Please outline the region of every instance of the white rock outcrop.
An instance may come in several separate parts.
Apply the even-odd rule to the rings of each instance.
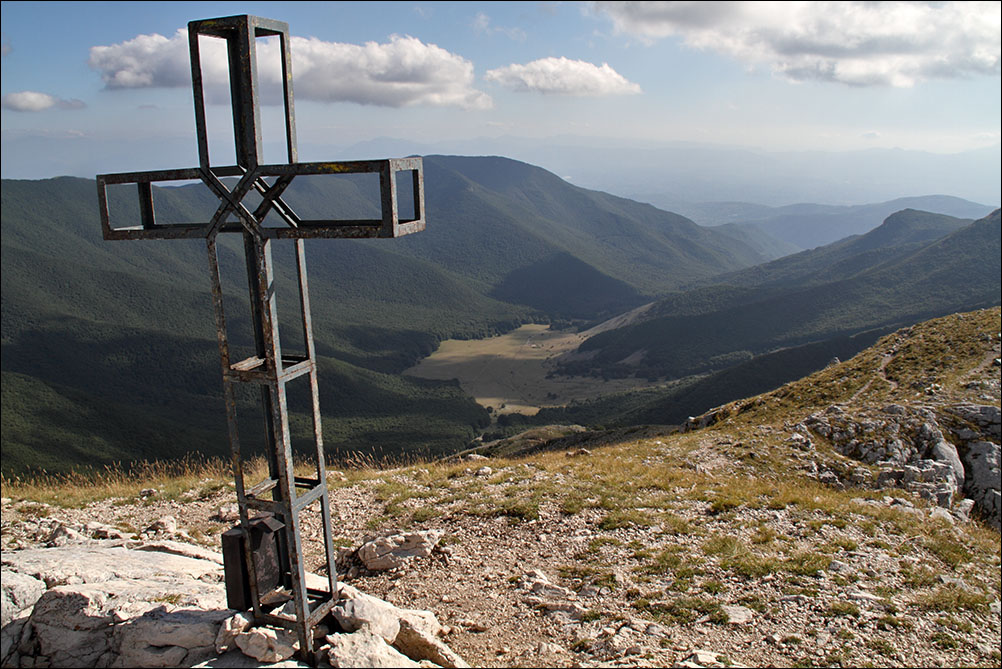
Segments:
[[[425,530],[408,532],[392,531],[367,538],[357,551],[357,556],[369,571],[380,571],[401,567],[413,558],[429,556],[444,534],[444,530]]]
[[[3,625],[0,665],[43,667],[164,667],[191,666],[220,667],[301,666],[293,657],[299,645],[295,635],[287,630],[252,626],[252,615],[227,608],[220,555],[195,546],[169,541],[124,546],[122,541],[85,541],[58,547],[5,552],[2,557]],[[333,615],[345,633],[325,636],[331,647],[316,649],[336,666],[423,666],[464,667],[469,666],[439,638],[444,628],[430,611],[403,609],[340,582]],[[327,579],[308,574],[311,587],[327,588]],[[326,634],[326,628],[318,626],[317,635]]]

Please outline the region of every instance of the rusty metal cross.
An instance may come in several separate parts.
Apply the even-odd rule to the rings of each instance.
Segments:
[[[223,535],[229,605],[253,611],[255,623],[278,625],[297,633],[300,658],[315,663],[313,629],[332,609],[337,591],[317,377],[303,240],[309,238],[390,238],[421,231],[425,227],[422,159],[418,158],[299,163],[297,157],[289,30],[287,23],[246,15],[189,22],[188,31],[199,163],[195,168],[97,175],[96,179],[103,236],[106,240],[206,239],[231,454],[240,519],[240,528]],[[341,175],[354,173],[379,174],[381,218],[369,220],[303,220],[281,197],[297,175]],[[233,165],[213,166],[210,161],[199,40],[201,35],[226,41],[236,161]],[[216,240],[220,233],[241,233],[249,282],[255,354],[241,361],[231,361]],[[262,164],[261,120],[258,82],[257,39],[277,36],[280,46],[287,164]],[[272,240],[294,239],[304,351],[298,355],[281,351],[271,249]],[[236,385],[249,384],[259,386],[266,427],[268,476],[248,487],[237,426]],[[208,223],[158,223],[154,209],[154,182],[200,180],[221,202]],[[308,476],[295,475],[286,386],[300,377],[308,380],[311,396],[315,470]],[[320,504],[327,575],[326,588],[307,587],[300,512],[316,504]],[[115,225],[109,211],[108,185],[137,184],[139,202],[139,225]],[[410,172],[413,217],[401,218],[398,209],[397,174]],[[291,601],[294,609],[277,616],[276,605]],[[244,203],[253,192],[261,199],[253,209]]]

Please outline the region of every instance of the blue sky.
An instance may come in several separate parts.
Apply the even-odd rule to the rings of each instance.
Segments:
[[[598,143],[640,146],[679,141],[758,147],[770,151],[892,148],[951,153],[999,145],[1000,137],[1000,52],[1002,11],[1000,3],[652,3],[248,2],[64,3],[2,2],[2,169],[4,178],[28,178],[195,165],[194,125],[183,30],[189,20],[246,13],[287,21],[294,37],[293,64],[301,159],[337,159],[330,150],[379,137],[408,139],[426,144],[461,139],[510,137],[545,139],[571,135]],[[226,138],[225,107],[216,106],[210,116],[216,137]],[[267,107],[264,118],[274,120],[277,108]]]

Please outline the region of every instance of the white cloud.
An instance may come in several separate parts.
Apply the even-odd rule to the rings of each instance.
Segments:
[[[638,85],[629,81],[604,62],[601,66],[578,60],[572,60],[565,57],[550,57],[537,60],[523,65],[515,64],[488,71],[485,75],[486,80],[496,82],[504,86],[520,92],[532,91],[548,94],[557,94],[581,96],[603,96],[641,93],[641,89]]]
[[[52,108],[72,110],[85,108],[86,104],[82,101],[77,99],[65,100],[46,93],[34,91],[22,91],[6,94],[2,100],[2,107],[13,111],[36,112]]]
[[[766,63],[779,75],[795,81],[822,80],[857,86],[884,85],[907,87],[923,80],[957,78],[979,75],[999,76],[1002,53],[1002,5],[997,2],[948,2],[942,3],[878,2],[592,2],[592,10],[609,16],[617,30],[648,40],[678,35],[690,47],[717,51],[753,64]]]
[[[290,41],[293,61],[294,93],[297,99],[398,107],[422,104],[437,106],[457,106],[467,109],[487,109],[494,104],[488,95],[473,88],[473,65],[464,58],[432,44],[426,44],[414,37],[393,35],[387,43],[368,42],[363,45],[327,42],[314,38],[292,37]],[[155,35],[143,35],[115,45],[91,47],[89,65],[100,72],[107,88],[173,87],[190,85],[187,30],[179,29],[172,38]],[[203,80],[210,91],[210,99],[225,99],[228,78],[224,41],[203,36],[200,54]],[[277,39],[258,41],[259,76],[263,89],[278,87],[282,81]],[[275,104],[279,100],[264,100]]]
[[[488,95],[471,87],[474,77],[472,62],[435,45],[428,45],[413,37],[393,35],[388,43],[367,42],[363,45],[325,42],[315,38],[292,38],[293,66],[296,95],[315,100],[352,102],[394,107],[421,104],[437,106],[457,106],[467,109],[487,109],[493,104]],[[280,73],[275,71],[276,81]]]
[[[491,25],[491,21],[490,17],[482,12],[478,12],[473,22],[474,31],[480,34],[502,34],[515,41],[525,42],[527,38],[526,32],[519,28],[507,28]]]
[[[170,87],[191,84],[187,31],[180,28],[171,39],[158,34],[140,35],[128,41],[109,46],[95,46],[90,49],[89,66],[100,72],[107,88],[132,88],[156,86]],[[218,74],[225,73],[225,51],[220,40],[210,40],[219,43],[220,48],[212,50],[210,57],[203,57],[203,68],[210,69],[203,75],[209,80],[218,79]],[[220,56],[224,58],[221,68],[213,67]]]

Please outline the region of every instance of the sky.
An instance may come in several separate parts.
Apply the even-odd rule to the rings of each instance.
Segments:
[[[290,26],[300,160],[335,160],[337,148],[382,137],[431,144],[449,141],[514,138],[549,141],[570,136],[605,146],[655,146],[676,142],[753,147],[768,151],[851,151],[892,148],[950,154],[1000,145],[1002,9],[1001,3],[706,2],[67,2],[2,2],[2,106],[0,128],[3,178],[34,178],[197,165],[186,32],[189,20],[248,13],[287,22]],[[230,151],[225,66],[217,39],[204,38],[203,73],[209,88],[212,151]],[[278,124],[276,46],[267,42],[260,48],[266,162],[284,159],[274,148]]]

